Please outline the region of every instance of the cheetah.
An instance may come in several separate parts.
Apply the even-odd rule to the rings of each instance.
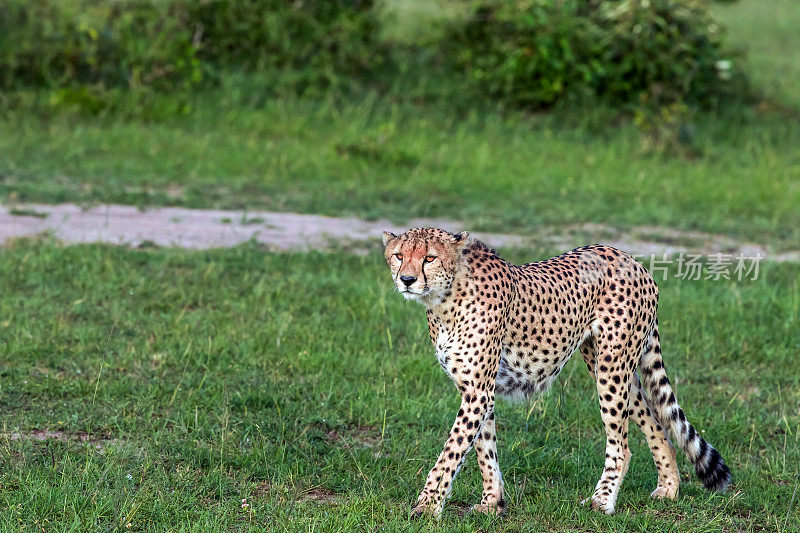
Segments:
[[[649,272],[629,254],[608,246],[591,244],[550,259],[518,266],[505,261],[494,251],[465,232],[455,234],[436,228],[413,228],[400,235],[383,233],[384,255],[397,289],[405,299],[420,302],[426,309],[429,332],[439,363],[460,391],[461,405],[443,449],[428,476],[411,513],[439,516],[452,487],[453,481],[470,449],[475,448],[483,483],[482,500],[471,511],[496,515],[505,512],[504,485],[498,459],[494,408],[496,395],[523,400],[548,389],[575,350],[579,351],[595,381],[606,438],[605,465],[592,495],[583,502],[610,515],[614,512],[618,492],[629,465],[628,428],[630,418],[640,427],[652,452],[658,478],[652,498],[677,498],[680,479],[673,442],[687,455],[703,485],[710,490],[724,490],[731,481],[731,473],[717,450],[704,440],[687,419],[674,394],[662,360],[657,317],[658,288]]]

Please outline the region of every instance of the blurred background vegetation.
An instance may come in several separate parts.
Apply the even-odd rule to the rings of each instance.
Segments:
[[[180,103],[174,110],[187,113],[189,93],[216,83],[232,72],[269,74],[270,84],[264,90],[290,90],[301,93],[332,87],[366,86],[394,96],[405,94],[401,89],[443,70],[453,79],[443,90],[449,98],[469,86],[472,97],[487,97],[511,106],[539,109],[561,102],[599,99],[612,104],[677,103],[715,107],[724,98],[747,96],[743,75],[722,45],[722,28],[711,20],[706,0],[628,0],[602,1],[552,0],[400,2],[365,0],[298,0],[200,0],[3,0],[0,4],[0,87],[11,93],[6,103],[19,103],[32,96],[25,89],[46,88],[50,105],[77,106],[85,111],[96,112],[137,104],[137,112],[148,114],[154,109],[138,109],[161,93]],[[425,25],[438,26],[438,31],[425,31]]]
[[[400,224],[417,215],[470,220],[473,229],[533,232],[542,226],[602,222],[620,227],[648,224],[707,231],[790,246],[800,239],[800,155],[800,63],[798,59],[800,6],[795,0],[758,1],[664,0],[334,0],[0,0],[0,198],[5,202],[99,202],[281,210],[390,219]]]

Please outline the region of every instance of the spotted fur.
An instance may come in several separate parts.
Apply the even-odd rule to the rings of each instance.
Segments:
[[[483,480],[482,501],[472,509],[478,512],[497,513],[504,511],[503,482],[498,460],[494,415],[495,395],[523,400],[550,387],[575,349],[579,350],[595,380],[606,437],[605,465],[592,496],[585,501],[611,515],[629,463],[628,424],[630,419],[643,430],[659,475],[653,498],[676,498],[680,477],[671,438],[695,466],[696,474],[708,489],[723,490],[732,478],[720,454],[697,433],[679,406],[664,369],[656,314],[659,289],[645,268],[626,253],[607,246],[595,245],[579,248],[548,260],[518,266],[507,262],[481,242],[470,238],[467,233],[453,234],[435,228],[417,228],[398,236],[384,232],[385,257],[398,290],[406,297],[426,306],[430,337],[440,363],[461,393],[461,404],[452,429],[412,511],[440,515],[454,479],[471,447],[475,448]]]

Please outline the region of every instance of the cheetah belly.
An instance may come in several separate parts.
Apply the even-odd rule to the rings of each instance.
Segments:
[[[497,394],[511,400],[526,400],[538,393],[546,391],[553,383],[574,351],[591,334],[589,329],[575,337],[572,342],[561,351],[556,353],[551,352],[546,356],[534,349],[529,351],[503,349],[497,377],[495,390]]]
[[[499,366],[495,389],[497,394],[511,400],[525,400],[536,394],[547,390],[556,378],[568,357],[564,358],[564,363],[559,363],[557,358],[547,363],[537,362],[526,362],[526,359],[533,359],[533,356],[519,356],[515,354],[510,354],[504,351]]]

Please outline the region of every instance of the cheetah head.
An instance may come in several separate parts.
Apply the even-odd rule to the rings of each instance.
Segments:
[[[397,289],[406,299],[415,300],[429,307],[441,301],[445,294],[451,286],[457,271],[461,252],[470,240],[467,231],[454,234],[435,228],[413,228],[400,235],[387,232],[383,232],[384,255]]]

